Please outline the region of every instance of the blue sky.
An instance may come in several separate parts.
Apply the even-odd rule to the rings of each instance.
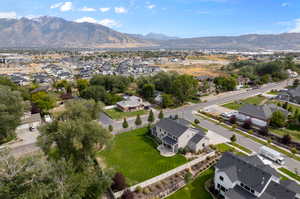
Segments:
[[[30,18],[47,15],[61,17],[70,20],[80,22],[86,21],[90,22],[103,24],[121,32],[145,34],[151,32],[162,33],[173,36],[186,37],[225,35],[236,35],[253,33],[268,34],[272,34],[286,32],[300,32],[300,4],[299,0],[145,0],[65,0],[2,0],[0,11],[0,18],[15,18],[26,17]]]

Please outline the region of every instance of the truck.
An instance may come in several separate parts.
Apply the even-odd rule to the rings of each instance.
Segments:
[[[280,165],[282,165],[286,162],[284,162],[284,157],[281,155],[282,154],[268,147],[264,146],[262,146],[259,151],[259,153],[260,155],[273,161]]]

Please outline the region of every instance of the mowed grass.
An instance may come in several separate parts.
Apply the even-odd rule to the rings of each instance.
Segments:
[[[187,162],[187,160],[182,155],[178,155],[171,157],[167,158],[160,155],[158,150],[156,149],[156,145],[151,138],[146,136],[147,132],[147,128],[136,129],[136,130],[118,135],[115,137],[112,146],[102,152],[99,153],[100,158],[104,161],[105,166],[109,168],[113,168],[115,171],[123,173],[126,177],[130,185],[133,185],[151,178],[155,176],[159,175],[167,171],[177,167]]]
[[[294,129],[296,130],[286,129],[288,128],[285,128],[281,129],[271,129],[271,132],[278,135],[283,136],[287,134],[288,134],[292,137],[292,141],[293,140],[300,142],[300,130]]]
[[[245,104],[249,104],[260,105],[263,101],[267,99],[266,97],[257,95],[257,96],[252,97],[239,101],[229,103],[222,105],[223,107],[235,110],[239,110],[241,106],[243,106]]]
[[[129,117],[133,117],[139,115],[143,115],[149,112],[145,110],[141,110],[132,112],[124,112],[116,108],[112,108],[114,109],[108,109],[103,111],[107,114],[107,115],[113,119],[121,119]]]
[[[248,154],[251,154],[253,152],[251,150],[239,144],[234,142],[230,142],[229,144],[236,147],[237,148]]]
[[[192,182],[184,187],[183,188],[167,198],[168,199],[213,199],[209,192],[208,193],[205,189],[205,184],[208,180],[213,178],[214,174],[214,170],[215,169],[211,168],[205,171],[198,177]]]
[[[299,183],[300,181],[300,176],[293,172],[287,169],[282,167],[283,168],[279,168],[279,170],[292,178],[298,181]]]

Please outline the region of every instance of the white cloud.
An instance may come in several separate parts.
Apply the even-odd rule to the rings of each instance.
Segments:
[[[283,7],[288,7],[289,5],[289,3],[285,2],[280,5]]]
[[[114,8],[115,12],[115,13],[122,14],[129,12],[126,10],[128,9],[126,9],[123,7],[116,7]]]
[[[91,8],[84,6],[84,7],[80,9],[80,11],[89,12],[93,12],[97,10],[95,8]]]
[[[59,2],[59,3],[54,4],[49,7],[52,9],[53,9],[61,7],[63,4],[63,2]]]
[[[294,19],[294,24],[292,29],[288,31],[291,33],[300,33],[300,18],[295,20]]]
[[[121,27],[121,24],[112,19],[102,19],[104,20],[100,20],[99,24],[112,28],[115,27]]]
[[[73,3],[71,2],[64,2],[60,7],[60,11],[64,12],[69,11],[73,9]]]
[[[147,7],[148,9],[152,9],[156,7],[156,5],[152,4],[151,4],[147,5]]]
[[[98,9],[102,12],[106,12],[110,10],[110,8],[100,8]]]
[[[17,18],[17,16],[16,12],[0,12],[0,18],[6,18],[13,19]]]
[[[99,21],[98,21],[95,19],[91,17],[84,17],[80,18],[76,20],[75,21],[75,22],[80,23],[88,22],[89,23],[100,24],[111,28],[116,27],[120,27],[121,25],[121,24],[112,19],[103,19]]]

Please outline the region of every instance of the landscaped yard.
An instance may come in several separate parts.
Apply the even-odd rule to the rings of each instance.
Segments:
[[[248,154],[251,154],[253,152],[251,150],[239,144],[234,142],[230,142],[229,144],[236,147],[237,148],[238,148]]]
[[[143,115],[149,112],[145,110],[143,110],[132,112],[123,112],[120,110],[116,108],[112,108],[114,109],[108,109],[103,111],[107,114],[107,115],[113,119],[121,119],[129,117],[137,116],[139,113],[139,115]]]
[[[237,102],[233,102],[226,104],[222,105],[223,107],[235,110],[238,110],[242,105],[247,104],[252,104],[259,105],[264,101],[268,99],[266,97],[257,95],[258,96],[251,97]]]
[[[271,129],[271,131],[275,134],[282,136],[287,135],[285,134],[289,134],[292,138],[294,140],[300,142],[300,129],[296,130],[298,129],[291,130],[293,129],[289,129],[285,128],[283,129]]]
[[[279,168],[279,170],[292,178],[298,181],[299,183],[300,181],[300,176],[295,173],[294,173],[287,169],[282,167],[283,168]]]
[[[104,151],[99,153],[100,157],[104,163],[108,168],[112,168],[116,171],[121,172],[126,176],[129,184],[133,185],[158,175],[177,167],[187,162],[187,161],[182,155],[178,155],[168,158],[162,157],[159,152],[156,148],[156,144],[152,140],[152,139],[146,136],[147,128],[142,128],[136,130],[118,135],[114,139],[113,145]]]
[[[192,182],[186,186],[169,197],[166,199],[212,199],[212,197],[205,189],[205,182],[212,178],[213,178],[214,172],[213,168],[211,168],[205,171],[198,177]]]
[[[233,152],[238,155],[247,155],[247,154],[236,150],[236,149],[227,144],[223,143],[221,144],[215,145],[217,151],[222,152],[222,153],[225,152]]]

